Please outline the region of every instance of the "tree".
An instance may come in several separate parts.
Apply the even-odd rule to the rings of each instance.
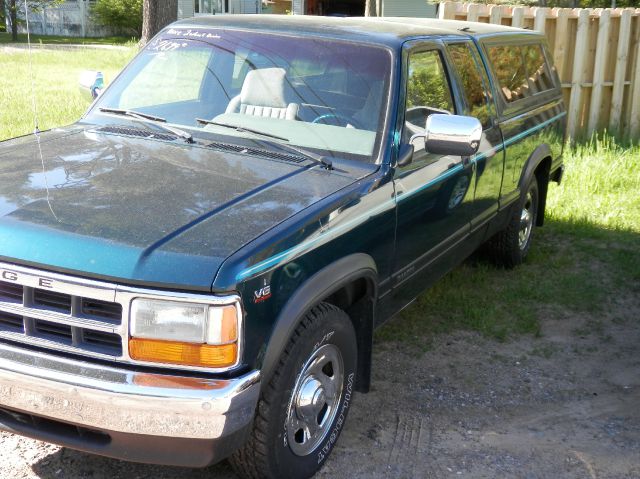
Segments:
[[[382,16],[382,0],[365,0],[365,11],[364,16]]]
[[[17,11],[16,0],[9,0],[9,20],[11,28],[12,37],[12,41],[16,42],[18,40],[17,21]]]
[[[142,36],[140,42],[142,47],[165,26],[173,21],[177,20],[177,13],[178,9],[177,0],[143,0],[143,17]]]
[[[376,16],[376,7],[375,0],[366,0],[365,5],[365,11],[364,15],[368,17],[371,16]]]
[[[97,24],[112,27],[117,27],[139,38],[142,32],[143,14],[143,0],[97,0],[91,11],[91,16]]]
[[[5,24],[6,26],[5,17],[6,13],[5,6],[5,0],[0,0],[0,30],[4,30]]]

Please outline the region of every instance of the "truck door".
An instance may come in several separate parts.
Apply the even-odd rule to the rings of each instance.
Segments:
[[[395,304],[408,302],[424,289],[437,274],[431,272],[424,274],[425,269],[435,263],[442,264],[442,260],[452,260],[457,246],[463,243],[469,232],[473,197],[474,171],[473,162],[468,158],[429,153],[424,150],[424,137],[413,142],[415,149],[413,160],[409,165],[397,168],[394,179],[396,190],[397,217],[396,252],[394,261],[393,292]],[[462,106],[453,94],[450,72],[446,66],[444,46],[440,41],[414,42],[404,52],[404,74],[406,94],[402,132],[401,144],[408,144],[413,134],[424,133],[427,116],[436,113],[461,114]],[[452,267],[450,263],[441,270],[445,271]]]
[[[487,226],[488,221],[494,217],[498,209],[504,166],[504,151],[502,147],[502,134],[496,120],[496,112],[487,73],[477,49],[472,40],[456,41],[447,42],[446,50],[453,72],[460,96],[464,103],[462,114],[478,118],[483,125],[483,134],[479,150],[473,159],[476,164],[475,187],[474,201],[470,209],[471,213],[471,232],[477,231]]]

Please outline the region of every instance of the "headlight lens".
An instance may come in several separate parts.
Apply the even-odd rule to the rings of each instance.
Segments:
[[[132,301],[131,310],[129,352],[132,359],[143,361],[203,367],[214,367],[218,368],[232,366],[237,362],[238,350],[238,337],[240,313],[236,304],[216,306],[196,303],[138,298]]]
[[[131,337],[198,343],[205,343],[205,330],[207,307],[200,304],[184,303],[143,299],[136,299],[132,301],[131,316]]]

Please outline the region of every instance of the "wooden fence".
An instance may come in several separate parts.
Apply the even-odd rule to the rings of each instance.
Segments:
[[[606,130],[637,142],[640,138],[640,9],[587,9],[551,8],[445,2],[440,4],[439,18],[483,22],[531,29],[545,32],[562,85],[568,116],[568,134],[574,139],[589,137],[592,133]]]

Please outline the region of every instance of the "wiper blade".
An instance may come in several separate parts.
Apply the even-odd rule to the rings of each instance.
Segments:
[[[202,124],[219,126],[233,129],[239,132],[246,132],[251,133],[262,136],[288,142],[290,140],[288,138],[276,135],[258,130],[249,128],[211,120],[196,118],[197,122]]]
[[[133,110],[119,109],[106,107],[102,107],[98,109],[103,112],[110,113],[118,114],[126,116],[129,116],[140,119],[145,119],[158,122],[166,122],[165,118]]]
[[[332,170],[334,169],[332,161],[324,156],[315,153],[300,147],[295,146],[287,143],[270,143],[277,147],[297,153],[303,156],[313,162],[328,170]]]
[[[185,131],[171,126],[157,123],[167,123],[165,118],[153,115],[132,110],[119,109],[113,108],[102,107],[98,109],[102,112],[117,114],[134,118],[140,120],[146,120],[154,122],[159,128],[172,133],[190,143],[194,142],[192,135]]]
[[[268,142],[269,145],[273,145],[279,148],[295,152],[316,163],[328,170],[334,170],[331,160],[327,158],[302,148],[294,146],[287,142],[291,141],[287,138],[258,130],[253,129],[216,121],[196,118],[196,121],[202,124],[207,124],[234,129],[234,131],[251,133],[257,135],[282,141],[287,143]]]

